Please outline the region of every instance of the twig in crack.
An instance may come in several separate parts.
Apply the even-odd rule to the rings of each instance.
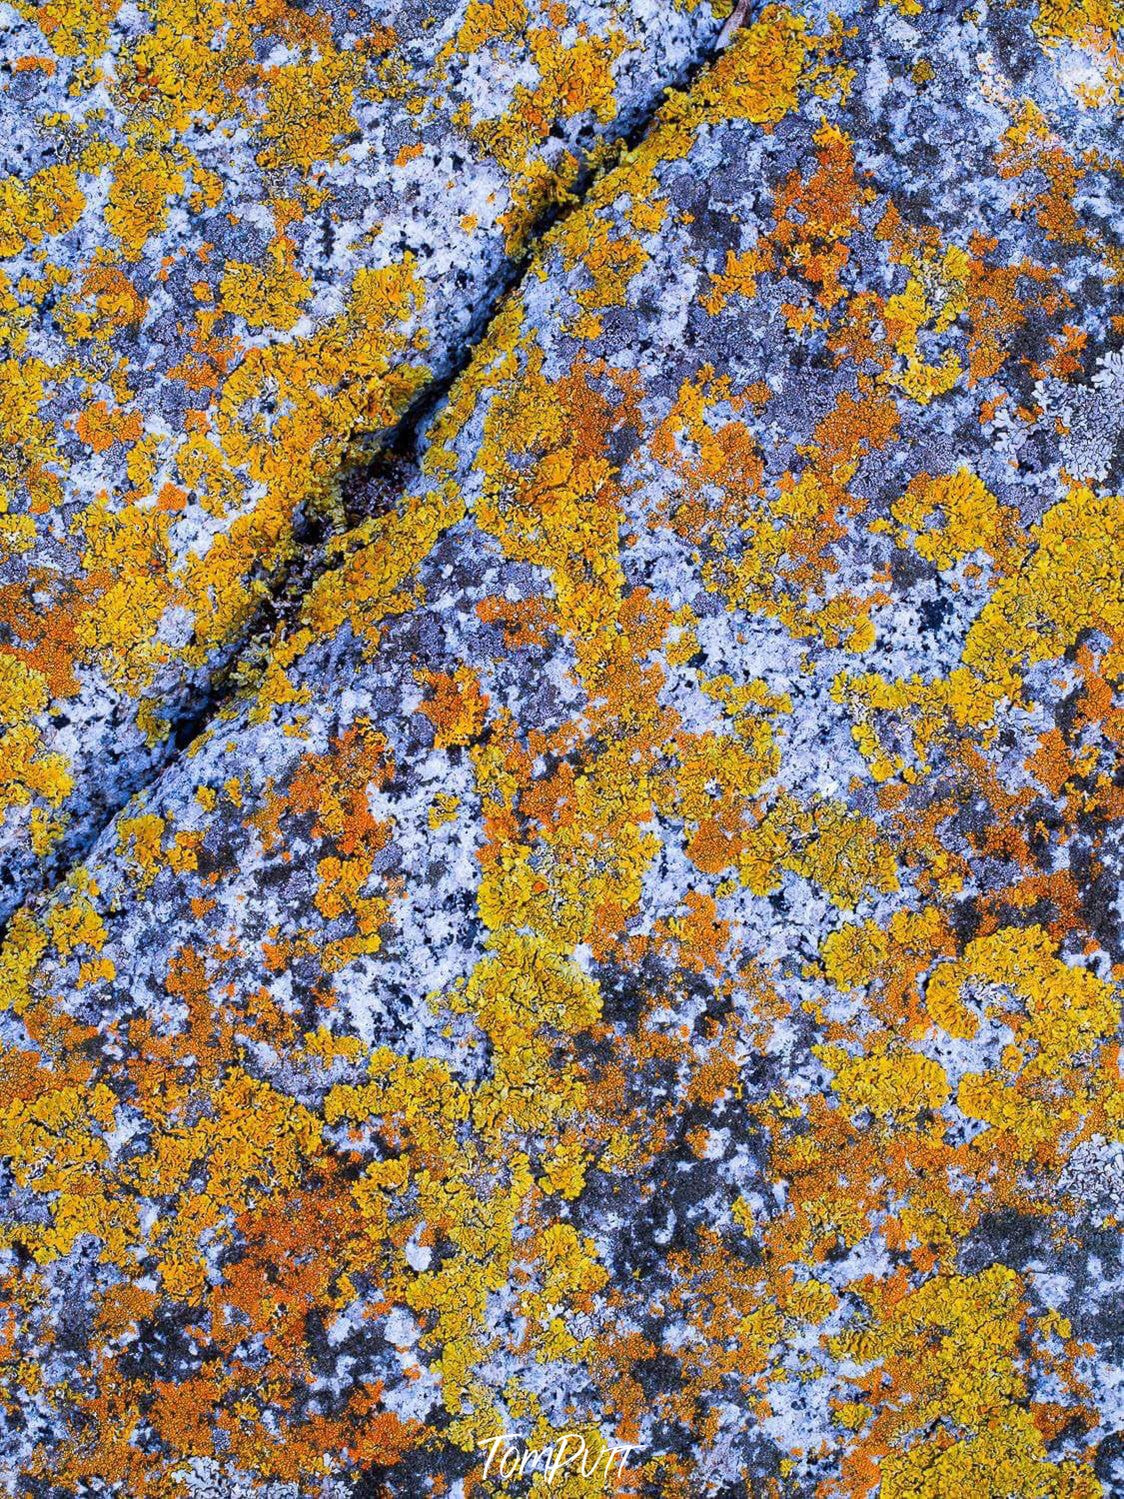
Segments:
[[[721,51],[729,46],[736,32],[744,23],[748,10],[749,0],[736,0],[734,9],[722,28],[716,43],[716,50]]]

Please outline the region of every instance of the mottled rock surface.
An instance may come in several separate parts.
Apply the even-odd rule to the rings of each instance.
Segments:
[[[706,0],[688,6],[635,0],[437,0],[392,7],[111,1],[5,7],[0,129],[0,442],[8,454],[0,478],[0,917],[63,871],[110,815],[186,741],[214,694],[212,681],[309,535],[342,511],[337,475],[398,422],[425,389],[445,381],[514,271],[532,232],[713,45],[719,26]]]
[[[1107,14],[1023,5],[952,10],[903,4],[764,9],[546,234],[418,440],[397,492],[328,546],[328,565],[241,670],[202,734],[132,801],[51,897],[14,915],[0,964],[8,1372],[2,1471],[28,1495],[406,1496],[602,1492],[579,1473],[485,1475],[483,1442],[509,1432],[538,1452],[567,1432],[632,1446],[628,1493],[802,1499],[1091,1499],[1124,1493],[1120,1025],[1124,507],[1120,499],[1124,319],[1118,50]]]

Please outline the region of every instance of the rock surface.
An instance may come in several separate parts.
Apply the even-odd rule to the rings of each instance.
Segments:
[[[3,1460],[31,1494],[348,1496],[591,1492],[581,1473],[484,1473],[485,1442],[509,1432],[539,1453],[566,1433],[630,1445],[631,1491],[653,1496],[1111,1496],[1124,1491],[1119,1031],[1124,507],[1118,497],[1124,324],[1117,53],[1086,12],[984,5],[958,13],[905,4],[765,9],[548,232],[419,438],[417,466],[389,507],[331,542],[331,560],[201,734],[118,818],[50,899],[15,915],[0,961],[9,1369]]]
[[[706,3],[661,6],[653,0],[438,0],[377,13],[368,8],[150,0],[143,4],[18,6],[2,39],[8,80],[0,95],[0,295],[0,442],[10,454],[0,481],[0,815],[0,917],[63,872],[106,821],[188,738],[213,697],[212,681],[311,532],[341,508],[336,476],[400,420],[421,392],[446,380],[514,270],[532,232],[713,45],[719,24]]]

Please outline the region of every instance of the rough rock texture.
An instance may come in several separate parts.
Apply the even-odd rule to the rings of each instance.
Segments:
[[[51,900],[15,915],[0,963],[8,1371],[2,1463],[27,1495],[588,1494],[581,1472],[485,1478],[481,1442],[507,1431],[539,1451],[565,1431],[633,1445],[628,1491],[657,1496],[1090,1499],[1124,1493],[1120,1022],[1124,507],[1120,500],[1124,221],[1116,143],[1120,56],[1101,13],[1020,6],[950,10],[902,4],[766,9],[551,230],[420,438],[418,466],[390,508],[333,542],[333,560],[200,738],[127,808]]]
[[[312,527],[341,507],[334,482],[343,465],[398,422],[422,390],[446,378],[517,263],[531,230],[583,183],[590,167],[705,55],[720,27],[705,0],[679,6],[648,0],[412,0],[391,9],[214,0],[6,7],[0,117],[0,440],[8,455],[0,472],[0,859],[0,917],[65,869],[99,827],[184,741],[211,698],[211,682]]]

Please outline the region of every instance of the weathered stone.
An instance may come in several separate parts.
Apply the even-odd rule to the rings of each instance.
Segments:
[[[368,7],[150,3],[25,6],[3,40],[9,82],[0,93],[2,152],[0,439],[7,451],[0,518],[1,916],[65,869],[116,809],[164,763],[209,704],[213,681],[311,529],[333,515],[335,476],[400,419],[422,389],[446,379],[508,281],[532,231],[713,44],[719,26],[707,4],[447,0],[400,6],[379,19]]]
[[[12,1175],[6,1261],[24,1403],[5,1442],[19,1468],[69,1494],[91,1473],[113,1492],[327,1495],[524,1492],[484,1469],[480,1444],[507,1430],[537,1450],[569,1431],[632,1445],[633,1488],[649,1495],[1111,1495],[1118,1477],[1121,1271],[1113,1139],[1119,1134],[1120,631],[1124,613],[1115,387],[1120,378],[1119,167],[1110,154],[1117,62],[1095,29],[1067,38],[1065,13],[1016,6],[952,13],[908,5],[765,11],[547,235],[423,434],[420,468],[391,510],[350,530],[246,688],[103,836],[82,869],[41,908],[19,913],[0,961],[10,1073],[0,1144]]]

